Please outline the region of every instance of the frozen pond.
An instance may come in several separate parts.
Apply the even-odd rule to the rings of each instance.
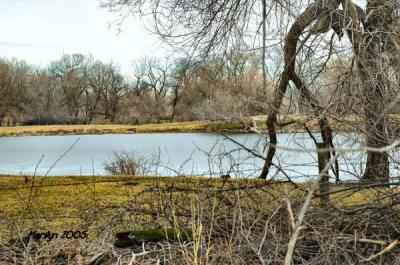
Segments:
[[[104,163],[113,159],[113,151],[124,151],[131,152],[145,156],[154,163],[152,174],[165,175],[195,175],[218,176],[228,173],[232,176],[249,177],[258,176],[263,164],[263,160],[256,158],[222,135],[211,133],[158,133],[154,134],[127,134],[44,136],[0,137],[0,173],[17,175],[22,174],[55,176],[60,175],[105,175]],[[278,134],[278,145],[295,150],[278,150],[277,155],[274,162],[282,167],[289,176],[294,177],[315,176],[318,172],[315,152],[299,150],[304,148],[309,149],[316,148],[308,135],[303,133],[294,134]],[[350,172],[362,172],[363,162],[366,156],[360,152],[351,152],[343,155],[339,160],[343,178],[351,178]],[[255,134],[228,134],[231,138],[247,147],[264,154],[265,137]],[[353,135],[336,135],[335,140],[337,147],[359,147],[362,140]]]

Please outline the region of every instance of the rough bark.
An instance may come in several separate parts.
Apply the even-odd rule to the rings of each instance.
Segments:
[[[318,159],[318,165],[319,173],[321,176],[319,183],[319,191],[321,195],[320,200],[320,204],[322,207],[326,206],[329,202],[329,176],[328,171],[324,171],[324,170],[328,164],[330,159],[330,153],[326,151],[322,151],[325,150],[330,147],[324,143],[317,143]]]
[[[367,8],[365,13],[351,1],[347,0],[343,0],[342,4],[349,9],[346,23],[351,22],[351,27],[347,29],[347,33],[352,42],[355,58],[357,65],[356,69],[362,88],[364,102],[365,132],[366,143],[368,147],[373,147],[377,148],[387,146],[388,142],[385,127],[388,118],[386,109],[386,103],[384,97],[388,82],[385,78],[385,70],[381,67],[386,64],[382,60],[382,55],[386,52],[388,48],[393,48],[393,45],[386,45],[394,38],[390,38],[391,16],[392,10],[386,5],[385,1],[368,1]],[[366,167],[362,179],[368,181],[378,181],[389,182],[389,157],[387,152],[375,152],[368,149]],[[363,31],[359,26],[363,25]]]
[[[363,93],[365,98],[364,113],[366,121],[365,127],[366,133],[366,143],[368,147],[383,147],[388,145],[387,136],[385,130],[385,124],[387,124],[387,115],[385,109],[386,104],[384,99],[385,83],[386,83],[378,66],[377,63],[378,54],[372,51],[367,51],[367,56],[360,56],[358,64],[358,72],[362,81],[363,79]],[[365,180],[389,181],[389,161],[387,152],[379,152],[367,151],[367,158],[366,167],[363,178]]]

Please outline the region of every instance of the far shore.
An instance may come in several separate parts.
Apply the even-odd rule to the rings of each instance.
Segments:
[[[163,133],[178,132],[182,133],[197,132],[230,132],[235,133],[246,132],[244,123],[239,121],[234,122],[218,121],[191,121],[189,122],[168,122],[157,124],[129,125],[125,124],[100,124],[78,125],[46,125],[28,126],[0,127],[0,137],[11,136],[26,136],[49,135],[66,135],[77,134],[81,135],[100,134],[120,134],[143,133]],[[279,117],[279,122],[281,126],[277,126],[278,132],[285,133],[305,132],[305,128],[304,124],[306,124],[307,128],[314,132],[319,131],[318,121],[314,118],[309,118],[304,115],[288,115]],[[340,119],[330,119],[330,124],[334,132],[354,132],[356,127],[355,124],[360,125],[355,116],[346,116]],[[266,116],[255,116],[252,118],[256,121],[259,132],[264,132],[267,130],[265,123]],[[394,119],[398,121],[399,115],[393,116]]]

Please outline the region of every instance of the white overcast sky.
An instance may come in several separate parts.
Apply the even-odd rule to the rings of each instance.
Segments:
[[[130,19],[124,23],[123,32],[119,34],[116,27],[109,28],[109,24],[115,20],[116,15],[100,8],[98,0],[0,0],[0,57],[23,59],[30,63],[45,67],[52,60],[56,60],[65,53],[76,53],[91,54],[96,58],[107,62],[112,61],[120,65],[123,74],[130,74],[132,70],[132,61],[147,56],[164,57],[168,54],[157,37],[146,31],[138,20]],[[361,4],[364,0],[356,0]]]
[[[91,54],[96,58],[107,62],[112,61],[121,65],[121,69],[124,74],[130,74],[132,69],[131,65],[133,60],[146,56],[153,56],[164,57],[166,53],[157,37],[147,32],[143,27],[140,22],[133,19],[126,21],[123,27],[123,31],[119,35],[116,27],[109,28],[109,23],[115,20],[115,14],[111,14],[106,10],[100,8],[98,0],[0,0],[0,57],[23,59],[32,64],[43,66],[47,66],[50,61],[57,59],[64,53],[76,53]]]

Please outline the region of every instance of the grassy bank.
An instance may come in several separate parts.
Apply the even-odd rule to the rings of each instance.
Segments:
[[[292,232],[291,221],[300,211],[305,198],[307,182],[296,187],[292,184],[257,180],[232,180],[198,178],[116,177],[44,177],[0,176],[0,264],[7,264],[133,264],[259,264],[260,258],[274,260],[274,264],[282,264]],[[398,199],[398,190],[352,188],[348,185],[331,186],[331,191],[342,191],[331,195],[329,206],[319,207],[319,199],[315,197],[309,208],[297,242],[294,259],[310,261],[302,264],[345,264],[345,260],[355,265],[361,256],[368,257],[380,252],[395,239],[399,223],[397,207],[393,207],[393,202]],[[65,239],[57,238],[51,241],[44,240],[25,246],[17,243],[31,231],[60,233],[67,231],[87,231],[88,239]],[[150,235],[164,235],[165,230],[171,240],[165,239],[158,242],[139,242],[121,250],[121,245],[114,245],[118,234]],[[400,252],[400,248],[395,248],[386,254],[382,264],[389,264]],[[176,231],[189,231],[185,236],[179,236]],[[365,248],[365,244],[376,244],[374,248]],[[142,253],[135,257],[132,253]],[[68,262],[60,263],[60,259]]]
[[[111,218],[117,211],[109,211],[107,207],[121,207],[140,194],[147,190],[172,185],[188,188],[209,187],[219,187],[227,184],[221,179],[209,179],[198,177],[185,178],[159,177],[78,177],[74,176],[56,177],[6,176],[0,176],[0,215],[2,220],[9,220],[11,223],[3,222],[0,226],[0,234],[4,234],[17,224],[22,229],[31,228],[41,230],[61,230],[67,227],[79,228],[107,217]],[[257,180],[248,181],[244,180],[230,180],[230,184],[263,183]],[[153,202],[157,200],[156,194],[151,194]],[[99,208],[105,210],[98,213]]]
[[[188,189],[188,191],[181,194],[183,203],[193,195],[191,189],[197,190],[201,189],[210,190],[223,188],[246,187],[269,187],[269,193],[267,197],[261,193],[255,193],[254,201],[269,199],[274,200],[282,197],[285,189],[283,184],[271,183],[257,179],[241,180],[231,179],[227,181],[220,179],[210,179],[199,177],[182,178],[172,177],[43,177],[8,176],[0,176],[0,215],[3,220],[9,220],[2,223],[0,229],[0,234],[6,234],[11,229],[15,229],[16,225],[21,229],[34,228],[40,230],[61,230],[67,227],[74,227],[78,228],[90,224],[96,224],[97,221],[112,217],[117,212],[109,209],[121,207],[145,192],[159,188],[170,187]],[[362,193],[354,193],[349,196],[342,197],[339,203],[357,203],[365,201],[367,197]],[[149,192],[143,199],[149,199],[153,202],[158,200],[158,193]],[[286,185],[289,189],[294,188],[290,185]],[[98,211],[101,207],[105,211]]]
[[[0,127],[0,136],[35,135],[52,135],[75,134],[114,134],[137,133],[152,133],[175,132],[215,132],[219,131],[244,132],[244,124],[240,122],[222,122],[200,121],[194,121],[192,122],[178,122],[155,124],[134,125],[112,124],[103,125],[99,124],[83,125],[59,125],[35,126]],[[301,132],[305,131],[304,124],[312,131],[319,131],[318,121],[303,115],[288,115],[279,117],[279,123],[283,126],[279,127],[279,132]],[[354,123],[358,120],[353,116],[348,116],[337,119],[331,119],[330,122],[334,131],[354,131]],[[261,132],[266,130],[265,122],[266,116],[253,116]]]
[[[212,123],[205,121],[197,121],[195,122],[187,122],[167,123],[157,124],[135,125],[127,125],[113,124],[101,125],[97,124],[89,125],[58,125],[36,126],[0,127],[0,136],[34,135],[52,135],[75,134],[118,134],[135,133],[170,132],[190,132],[213,131]]]

